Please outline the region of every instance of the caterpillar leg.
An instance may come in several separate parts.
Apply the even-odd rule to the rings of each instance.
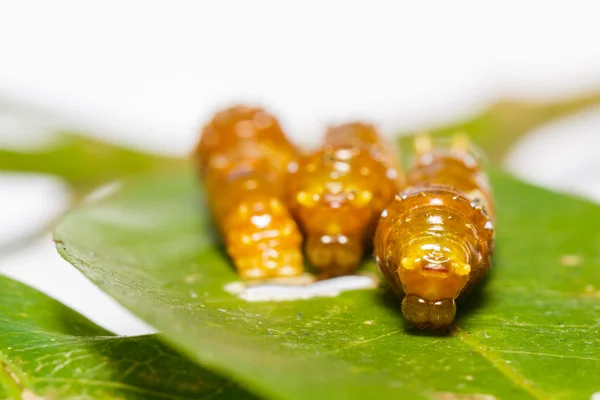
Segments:
[[[354,273],[362,259],[364,246],[360,237],[350,237],[343,235],[324,235],[322,236],[308,236],[306,243],[306,251],[307,257],[313,266],[319,270],[319,279],[325,279]]]
[[[407,321],[419,328],[425,328],[438,329],[450,326],[454,319],[456,312],[456,305],[454,299],[445,299],[434,301],[429,301],[417,295],[409,294],[403,298],[402,305],[402,312]]]

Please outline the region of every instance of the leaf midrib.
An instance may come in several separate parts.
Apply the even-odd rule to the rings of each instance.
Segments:
[[[77,384],[104,387],[108,388],[128,390],[130,392],[153,396],[170,400],[189,400],[191,399],[204,400],[212,398],[216,395],[221,393],[223,390],[232,385],[231,382],[218,388],[216,388],[214,392],[202,398],[194,398],[186,396],[182,396],[145,389],[138,386],[131,385],[120,382],[97,380],[81,379],[59,378],[35,378],[35,381],[42,382],[70,383]]]
[[[481,342],[472,335],[466,333],[456,324],[451,331],[451,335],[458,338],[464,343],[471,347],[475,352],[479,354],[491,364],[493,368],[499,372],[529,395],[538,400],[550,400],[551,397],[533,385],[521,374],[502,360],[496,351],[488,347],[484,347]]]
[[[8,361],[7,357],[0,351],[0,382],[3,382],[5,387],[7,388],[11,398],[18,399],[22,399],[22,395],[25,389],[26,391],[25,382],[22,372]]]

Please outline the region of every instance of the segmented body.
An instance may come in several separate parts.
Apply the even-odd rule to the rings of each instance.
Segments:
[[[301,248],[302,238],[298,227],[282,201],[283,187],[287,164],[297,157],[296,150],[284,134],[275,118],[262,109],[238,106],[217,113],[209,124],[204,127],[194,155],[198,171],[204,182],[214,220],[222,235],[226,249],[243,279],[257,279],[298,275],[303,272]]]
[[[487,178],[473,157],[458,140],[455,148],[448,150],[422,149],[413,167],[408,171],[407,178],[408,189],[397,195],[393,201],[382,213],[374,241],[376,259],[380,270],[397,293],[403,297],[402,310],[407,321],[420,328],[442,328],[451,324],[456,312],[455,300],[482,277],[490,266],[493,249],[493,201]]]
[[[300,157],[296,163],[290,164],[290,175],[287,181],[287,203],[305,234],[305,245],[306,255],[313,266],[320,270],[322,278],[353,273],[362,259],[366,247],[370,242],[377,219],[380,213],[401,187],[401,175],[395,158],[394,147],[384,141],[373,126],[360,123],[352,123],[331,128],[326,134],[323,146],[312,153]]]

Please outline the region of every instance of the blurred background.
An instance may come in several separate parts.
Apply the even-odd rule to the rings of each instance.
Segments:
[[[316,144],[325,125],[350,119],[366,119],[378,124],[385,134],[429,129],[476,115],[501,98],[520,98],[534,103],[600,91],[599,3],[591,1],[368,1],[203,1],[15,1],[0,1],[0,148],[25,150],[42,147],[59,130],[70,130],[147,151],[173,155],[187,155],[198,137],[198,129],[217,108],[239,102],[263,105],[275,113],[289,134],[300,144]],[[48,175],[0,173],[0,272],[27,283],[47,293],[116,333],[131,335],[153,331],[110,300],[57,255],[48,234],[40,235],[27,247],[14,246],[17,240],[48,225],[69,203],[70,197],[66,183]],[[600,201],[600,106],[540,127],[518,141],[504,161],[505,168],[529,182]]]

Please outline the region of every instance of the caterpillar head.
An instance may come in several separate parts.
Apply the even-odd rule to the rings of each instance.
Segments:
[[[444,237],[432,237],[427,236],[414,240],[402,249],[402,253],[397,271],[407,296],[403,299],[402,310],[405,317],[410,323],[418,327],[442,328],[451,324],[455,315],[456,309],[455,300],[467,284],[470,278],[471,267],[470,262],[470,253],[460,242]]]
[[[456,310],[455,299],[489,267],[493,232],[491,223],[479,205],[451,187],[430,185],[426,187],[408,189],[397,196],[383,212],[375,236],[376,258],[380,269],[395,290],[404,297],[402,311],[408,322],[420,328],[444,328],[452,323]]]
[[[361,261],[364,251],[364,232],[368,229],[374,214],[368,203],[371,195],[370,191],[353,187],[344,187],[337,182],[319,187],[313,186],[312,190],[299,192],[297,197],[300,203],[300,207],[296,208],[296,215],[305,232],[306,239],[305,243],[306,255],[312,265],[322,271],[321,277],[327,277],[343,275],[353,272]]]
[[[364,253],[366,240],[373,231],[374,222],[387,202],[391,200],[395,192],[395,184],[388,178],[385,165],[376,160],[367,152],[352,147],[335,149],[327,148],[300,158],[291,168],[287,189],[288,202],[292,211],[305,233],[306,254],[312,265],[322,270],[324,277],[346,274],[353,272],[360,262]]]

